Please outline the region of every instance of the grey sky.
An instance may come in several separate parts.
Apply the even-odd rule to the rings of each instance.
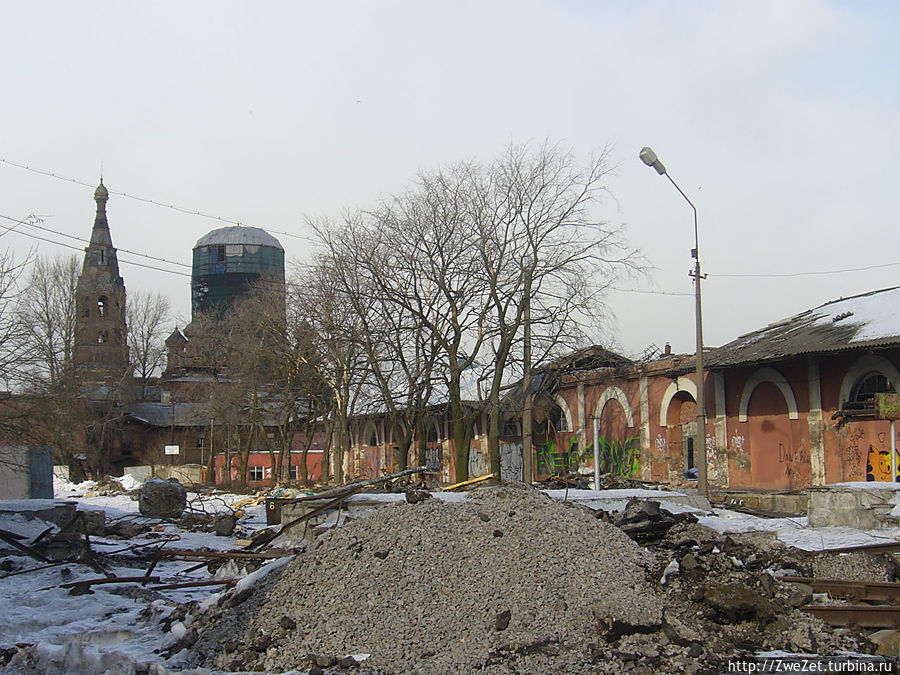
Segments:
[[[629,354],[670,341],[677,352],[694,349],[690,247],[693,243],[691,210],[668,182],[638,161],[639,148],[650,144],[699,209],[701,261],[710,276],[703,285],[706,343],[717,344],[823,301],[897,284],[900,265],[844,274],[774,278],[727,277],[723,274],[787,274],[900,263],[894,247],[898,196],[895,162],[900,114],[897,35],[900,6],[893,2],[839,3],[804,0],[745,2],[312,2],[6,3],[0,14],[5,57],[0,68],[3,96],[0,157],[96,184],[101,163],[109,190],[144,196],[270,229],[283,244],[289,259],[307,256],[305,217],[333,216],[404,188],[419,170],[465,159],[492,160],[509,142],[557,141],[584,157],[610,143],[618,169],[609,181],[611,196],[597,216],[628,227],[628,237],[657,267],[649,280],[618,285],[681,295],[611,292],[614,345]],[[93,218],[92,190],[0,163],[0,215],[20,218],[32,213],[49,216],[46,227],[87,238]],[[112,195],[107,209],[115,245],[190,264],[190,249],[199,237],[222,224]],[[128,291],[160,289],[183,316],[189,313],[189,279],[122,264]],[[53,253],[65,250],[12,232],[0,236],[0,247]]]

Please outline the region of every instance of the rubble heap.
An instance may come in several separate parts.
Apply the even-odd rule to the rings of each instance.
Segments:
[[[287,567],[254,589],[225,594],[217,607],[185,622],[191,627],[182,646],[193,646],[192,662],[223,671],[309,669],[310,673],[357,666],[347,654],[370,654],[358,669],[364,673],[549,672],[698,672],[721,667],[727,659],[750,654],[759,649],[795,649],[805,643],[822,653],[872,648],[852,631],[830,629],[817,619],[799,612],[777,592],[758,591],[735,552],[722,552],[684,523],[668,533],[680,558],[693,556],[698,564],[683,574],[662,554],[653,554],[580,505],[555,502],[531,489],[507,486],[474,491],[466,503],[440,503],[435,500],[385,507],[368,518],[348,523],[324,536]],[[723,571],[721,582],[699,577],[711,567]]]

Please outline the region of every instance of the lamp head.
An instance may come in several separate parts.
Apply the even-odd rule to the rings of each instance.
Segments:
[[[639,155],[640,159],[647,165],[655,169],[660,176],[666,173],[666,169],[654,151],[648,147],[641,148]]]

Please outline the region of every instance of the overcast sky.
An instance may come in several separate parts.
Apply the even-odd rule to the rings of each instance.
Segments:
[[[608,182],[610,197],[596,212],[611,224],[625,224],[630,242],[642,250],[655,268],[647,280],[623,281],[618,288],[651,291],[609,293],[616,324],[604,328],[612,345],[630,356],[670,341],[675,352],[694,350],[694,290],[690,277],[693,222],[690,208],[671,184],[637,159],[641,146],[651,145],[699,211],[701,262],[709,275],[703,284],[705,342],[712,346],[831,299],[895,285],[900,274],[897,161],[900,118],[898,34],[900,3],[802,0],[611,2],[222,2],[6,2],[2,10],[0,217],[45,216],[44,227],[87,238],[93,221],[92,188],[11,166],[12,161],[96,185],[102,167],[107,188],[269,229],[283,243],[289,260],[309,256],[305,219],[370,205],[380,196],[402,191],[419,171],[466,159],[491,161],[511,142],[537,144],[548,138],[584,157],[609,144],[616,169]],[[107,209],[115,246],[189,264],[191,248],[204,233],[227,223],[181,213],[112,194]],[[124,264],[131,256],[119,254],[128,291],[158,290],[168,295],[181,317],[189,316],[190,278]],[[21,226],[0,236],[0,248],[54,254],[69,250],[19,234]],[[726,275],[786,275],[865,268],[869,270],[824,275],[751,277]]]

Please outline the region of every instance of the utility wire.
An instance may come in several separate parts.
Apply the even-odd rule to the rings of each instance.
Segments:
[[[38,222],[42,223],[45,221],[40,216],[30,215],[23,220],[18,220],[14,218],[0,214],[0,217],[10,221],[77,241],[90,244],[90,240],[54,230],[37,224]],[[122,248],[116,248],[116,251],[173,265],[190,268],[191,265]],[[15,229],[15,226],[6,230],[8,231]],[[22,234],[26,234],[18,230],[16,231]]]
[[[113,190],[107,187],[108,193],[149,204],[166,208],[182,213],[210,219],[239,226],[246,226],[246,224],[238,220],[172,204],[141,196]],[[96,187],[92,184],[78,179],[65,176],[46,170],[12,161],[4,158],[0,158],[0,163],[59,180],[91,188]],[[266,228],[268,232],[287,236],[307,241],[311,241],[309,237],[285,231],[279,231]]]
[[[705,273],[708,277],[731,278],[785,278],[809,276],[818,276],[856,272],[900,266],[900,262],[895,262],[861,267],[818,271],[783,273]],[[247,226],[238,220],[176,205],[141,196],[108,189],[109,193],[145,203],[170,209],[182,213],[211,219],[239,226]],[[0,157],[0,163],[48,177],[90,188],[96,187],[91,183],[61,175],[57,173],[5,159]],[[612,288],[620,292],[639,293],[655,295],[692,296],[692,293],[686,293],[633,289]],[[169,264],[186,267],[190,265],[124,249],[116,249],[123,252]],[[45,228],[30,222],[20,221],[4,216],[0,216],[15,222],[81,241],[86,240]],[[265,228],[268,232],[312,242],[310,237],[286,231],[282,231]],[[162,269],[146,265],[140,265],[152,269]],[[44,239],[51,243],[63,244]],[[6,228],[7,232],[15,228]]]
[[[802,272],[784,273],[764,273],[754,274],[732,273],[716,274],[718,273],[706,273],[711,277],[750,278],[778,278],[827,275],[864,271],[900,266],[900,262],[894,262],[860,267],[831,270]]]
[[[15,229],[17,225],[29,225],[28,221],[15,219],[7,216],[0,215],[0,217],[13,221],[16,225],[10,226],[0,225],[5,231],[0,236],[5,233],[14,231],[18,234],[76,251],[82,253],[83,249],[66,243],[57,241],[35,234]],[[192,276],[187,273],[155,266],[127,259],[123,259],[118,261],[125,264],[169,273],[190,278]]]
[[[609,290],[628,293],[635,293],[655,295],[694,297],[694,293],[680,292],[674,292],[650,290],[638,289],[631,289],[611,287]]]

